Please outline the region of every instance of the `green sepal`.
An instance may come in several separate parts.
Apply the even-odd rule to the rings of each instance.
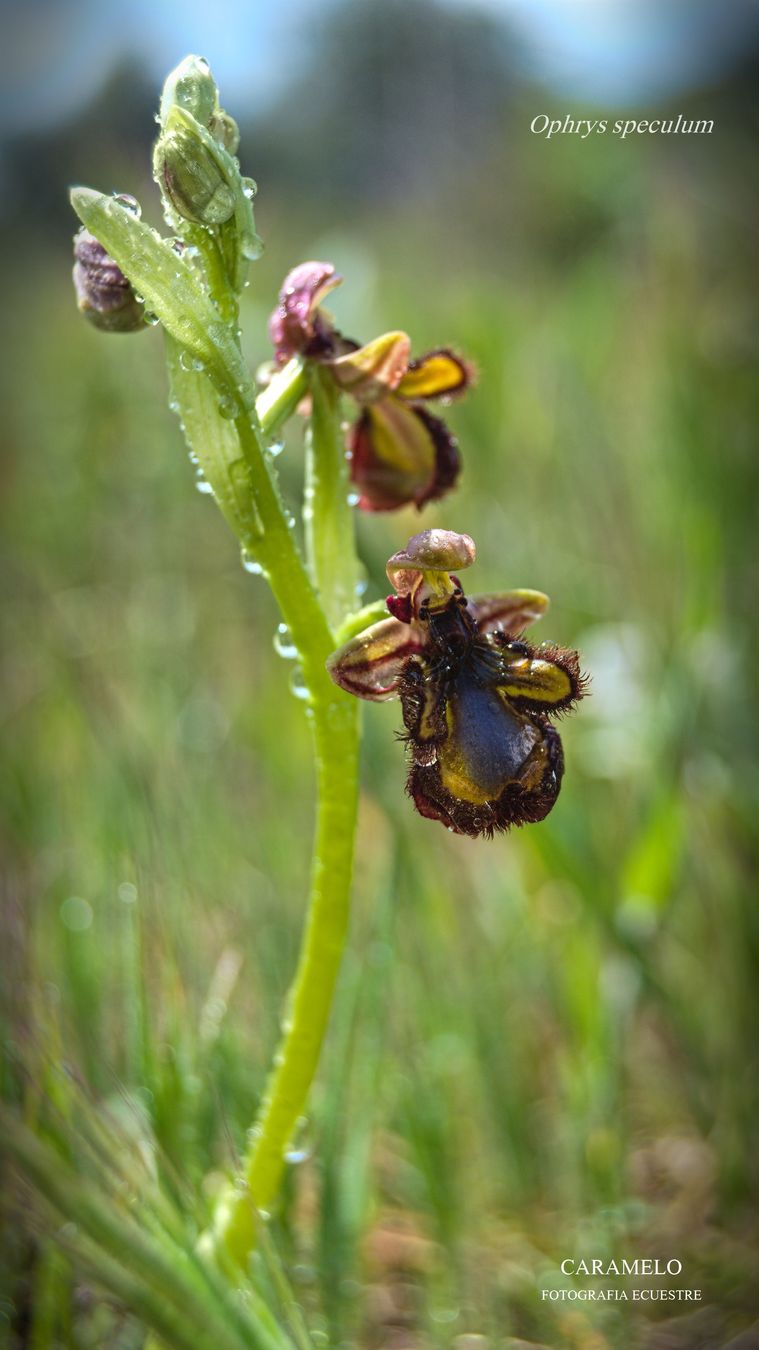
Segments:
[[[200,286],[197,275],[188,262],[151,228],[111,197],[87,188],[74,188],[71,193],[72,206],[81,220],[103,245],[171,337],[205,368],[214,381],[240,409],[253,409],[255,390],[231,329],[220,317],[210,298]]]

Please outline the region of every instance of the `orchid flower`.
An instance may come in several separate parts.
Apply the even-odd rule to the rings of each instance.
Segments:
[[[454,485],[461,467],[456,441],[444,422],[425,407],[428,400],[448,400],[466,391],[473,379],[472,367],[446,347],[412,360],[410,338],[403,332],[391,331],[362,346],[342,336],[320,306],[324,297],[342,281],[331,264],[313,261],[300,264],[287,275],[268,326],[278,365],[297,355],[329,368],[340,390],[355,399],[360,413],[349,429],[347,441],[351,464],[351,479],[357,490],[359,508],[369,511],[392,510],[411,503],[421,508],[426,502],[440,498]]]
[[[475,561],[475,544],[468,535],[431,529],[416,535],[387,562],[387,575],[396,592],[387,602],[390,615],[351,639],[330,657],[327,668],[333,680],[349,693],[372,701],[400,698],[411,760],[407,789],[421,815],[441,821],[452,831],[476,837],[546,817],[559,793],[564,765],[561,739],[548,719],[571,708],[585,693],[577,653],[548,643],[534,648],[520,637],[525,627],[543,615],[549,602],[542,592],[522,589],[466,599],[457,574]]]

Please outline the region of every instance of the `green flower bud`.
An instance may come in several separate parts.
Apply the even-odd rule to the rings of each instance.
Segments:
[[[177,106],[187,110],[202,126],[208,126],[218,105],[217,88],[207,63],[202,57],[188,56],[170,73],[165,82],[162,94],[160,110],[160,122],[163,127],[166,123],[173,107]]]
[[[102,331],[124,333],[146,328],[144,303],[138,299],[131,285],[118,266],[95,237],[83,227],[75,236],[74,245],[75,262],[73,276],[79,309],[93,325]]]
[[[235,166],[225,150],[216,143],[208,131],[191,115],[174,106],[154,150],[154,172],[156,180],[169,203],[180,216],[193,222],[206,225],[221,225],[233,215],[240,189],[235,182]]]
[[[238,124],[224,109],[219,108],[213,114],[208,125],[211,133],[230,155],[234,155],[239,148],[240,136]]]

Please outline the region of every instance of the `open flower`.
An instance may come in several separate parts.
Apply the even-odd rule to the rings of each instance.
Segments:
[[[352,481],[358,491],[358,506],[365,510],[391,510],[412,503],[421,508],[426,502],[440,498],[457,480],[460,464],[456,442],[445,423],[426,409],[427,400],[449,399],[466,391],[472,380],[472,367],[447,348],[441,348],[412,360],[410,340],[404,332],[388,332],[362,347],[341,335],[320,306],[323,298],[343,280],[329,263],[312,261],[301,264],[288,274],[280,292],[279,302],[269,321],[269,332],[280,364],[297,355],[329,367],[340,389],[355,399],[361,412],[348,431]]]
[[[386,572],[397,593],[387,599],[391,617],[375,623],[336,651],[327,662],[331,678],[346,691],[371,701],[400,697],[411,758],[407,789],[421,815],[441,821],[452,831],[476,837],[544,818],[557,800],[564,768],[562,743],[549,718],[569,709],[583,696],[585,685],[576,652],[547,643],[535,648],[521,639],[522,630],[545,612],[549,599],[539,591],[519,590],[465,599],[457,573],[475,561],[475,545],[469,536],[431,529],[411,537],[405,549],[390,558]]]

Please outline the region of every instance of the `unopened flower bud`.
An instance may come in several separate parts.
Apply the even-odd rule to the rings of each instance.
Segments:
[[[183,218],[203,225],[218,225],[227,221],[235,211],[237,193],[223,158],[229,158],[221,146],[217,146],[209,132],[190,115],[175,107],[170,114],[167,124],[156,144],[154,155],[154,171],[156,180],[173,208]]]
[[[208,124],[210,132],[218,142],[230,155],[234,155],[238,150],[240,142],[240,133],[238,125],[234,118],[223,109],[219,108],[213,114]]]
[[[207,62],[202,57],[188,56],[170,73],[165,82],[161,98],[160,115],[161,126],[165,126],[173,107],[178,106],[186,110],[203,126],[208,126],[217,109],[218,97],[216,85]]]
[[[108,332],[126,333],[146,327],[144,304],[137,297],[130,283],[99,241],[83,227],[75,236],[74,245],[75,262],[73,276],[79,309],[98,329]]]

